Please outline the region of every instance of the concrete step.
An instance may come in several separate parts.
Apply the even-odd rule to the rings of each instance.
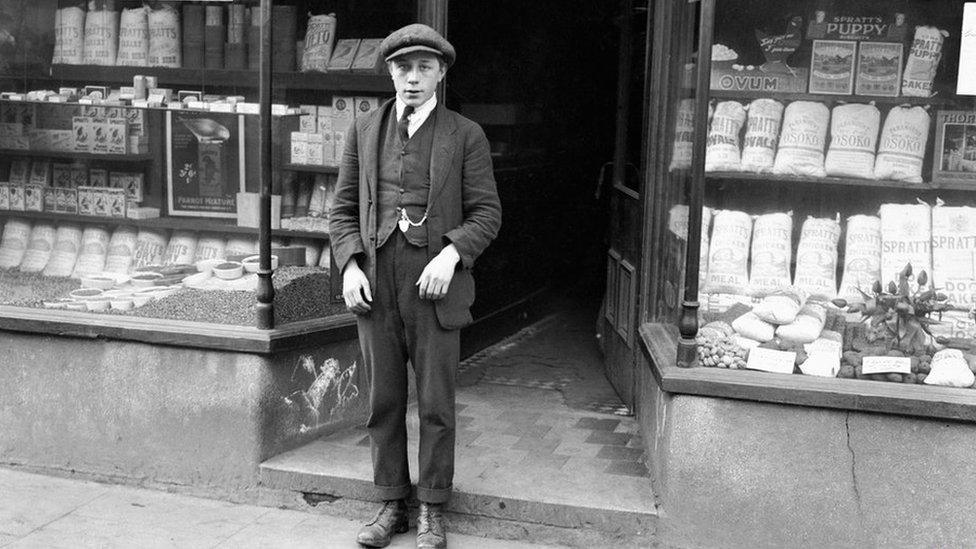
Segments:
[[[531,473],[521,482],[496,483],[475,481],[460,472],[456,475],[455,490],[447,510],[452,530],[461,533],[583,547],[599,547],[612,545],[616,547],[648,547],[652,545],[658,517],[648,490],[645,498],[631,498],[637,490],[608,493],[608,486],[588,486],[584,483],[570,488],[576,495],[533,488],[546,482],[536,482]],[[362,445],[363,431],[352,429],[269,459],[261,465],[261,483],[272,488],[296,491],[307,495],[306,500],[331,502],[336,499],[367,500],[372,488],[372,473],[368,446]],[[496,464],[517,471],[520,463]],[[459,456],[458,467],[463,470],[465,465]],[[585,498],[586,493],[594,494],[594,498]],[[417,471],[415,462],[410,469]]]

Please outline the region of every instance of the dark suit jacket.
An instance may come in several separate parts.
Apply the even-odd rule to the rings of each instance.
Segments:
[[[497,235],[501,222],[501,209],[494,178],[488,141],[480,126],[457,113],[447,109],[439,102],[436,109],[430,172],[429,216],[426,224],[428,235],[428,258],[432,260],[448,243],[453,243],[459,252],[461,260],[445,297],[434,302],[439,323],[446,329],[459,328],[471,323],[470,307],[474,300],[474,281],[470,271],[476,259]],[[378,152],[383,117],[395,106],[392,98],[366,119],[360,119],[348,130],[340,165],[335,200],[330,216],[330,237],[333,256],[338,267],[343,270],[350,259],[356,256],[372,287],[376,287],[377,188]],[[373,307],[387,305],[374,303]]]

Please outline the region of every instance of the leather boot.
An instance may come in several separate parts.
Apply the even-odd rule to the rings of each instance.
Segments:
[[[446,532],[442,510],[442,505],[438,504],[429,504],[421,502],[419,509],[417,525],[418,536],[417,537],[417,549],[442,549],[447,547]]]
[[[387,500],[374,519],[362,527],[357,536],[357,542],[361,545],[368,547],[380,548],[389,545],[394,534],[406,532],[409,528],[408,524],[407,507],[404,500]]]

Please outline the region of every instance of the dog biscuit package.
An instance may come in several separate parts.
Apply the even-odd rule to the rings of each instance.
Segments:
[[[743,105],[735,101],[725,101],[717,104],[711,122],[706,146],[705,165],[706,172],[727,171],[740,171],[741,157],[739,135],[747,117]]]
[[[876,149],[880,125],[880,113],[875,106],[866,104],[847,104],[835,106],[833,110],[830,130],[831,140],[825,160],[825,171],[828,176],[864,178],[869,179],[873,177]]]
[[[874,178],[918,183],[922,183],[922,167],[929,133],[930,117],[927,111],[922,107],[893,107],[886,117],[879,144],[874,170]]]
[[[748,109],[747,127],[742,151],[741,164],[742,171],[765,173],[772,171],[775,159],[776,149],[783,117],[784,107],[781,102],[771,99],[757,99],[751,102]]]
[[[796,101],[789,104],[785,109],[782,129],[773,170],[776,175],[791,175],[821,177],[826,175],[824,164],[824,152],[831,111],[823,103],[804,101]]]

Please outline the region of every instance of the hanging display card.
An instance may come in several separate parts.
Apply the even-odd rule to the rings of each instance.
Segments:
[[[897,97],[900,91],[902,72],[903,45],[899,43],[879,42],[861,42],[858,47],[858,56],[855,93],[859,95]]]
[[[958,68],[957,88],[956,95],[976,95],[976,2],[966,2],[964,6],[961,32],[960,53]]]
[[[907,34],[908,27],[904,13],[882,14],[869,15],[865,14],[835,13],[820,10],[816,10],[810,20],[807,30],[807,39],[823,39],[902,42]]]
[[[747,369],[758,370],[776,373],[792,374],[794,370],[794,366],[796,358],[796,353],[792,352],[780,351],[758,347],[749,350],[749,355],[746,367]]]
[[[245,191],[244,116],[235,114],[184,112],[177,113],[166,112],[168,207],[170,215],[181,216],[223,218],[237,218],[236,193]]]
[[[939,111],[936,116],[935,151],[932,173],[932,181],[936,183],[971,183],[976,190],[976,111]]]
[[[880,356],[876,357],[864,357],[862,363],[862,374],[898,373],[907,374],[911,373],[911,359],[908,357],[899,357]]]
[[[853,93],[855,56],[858,43],[851,41],[823,40],[814,40],[811,58],[809,93],[848,95]]]

